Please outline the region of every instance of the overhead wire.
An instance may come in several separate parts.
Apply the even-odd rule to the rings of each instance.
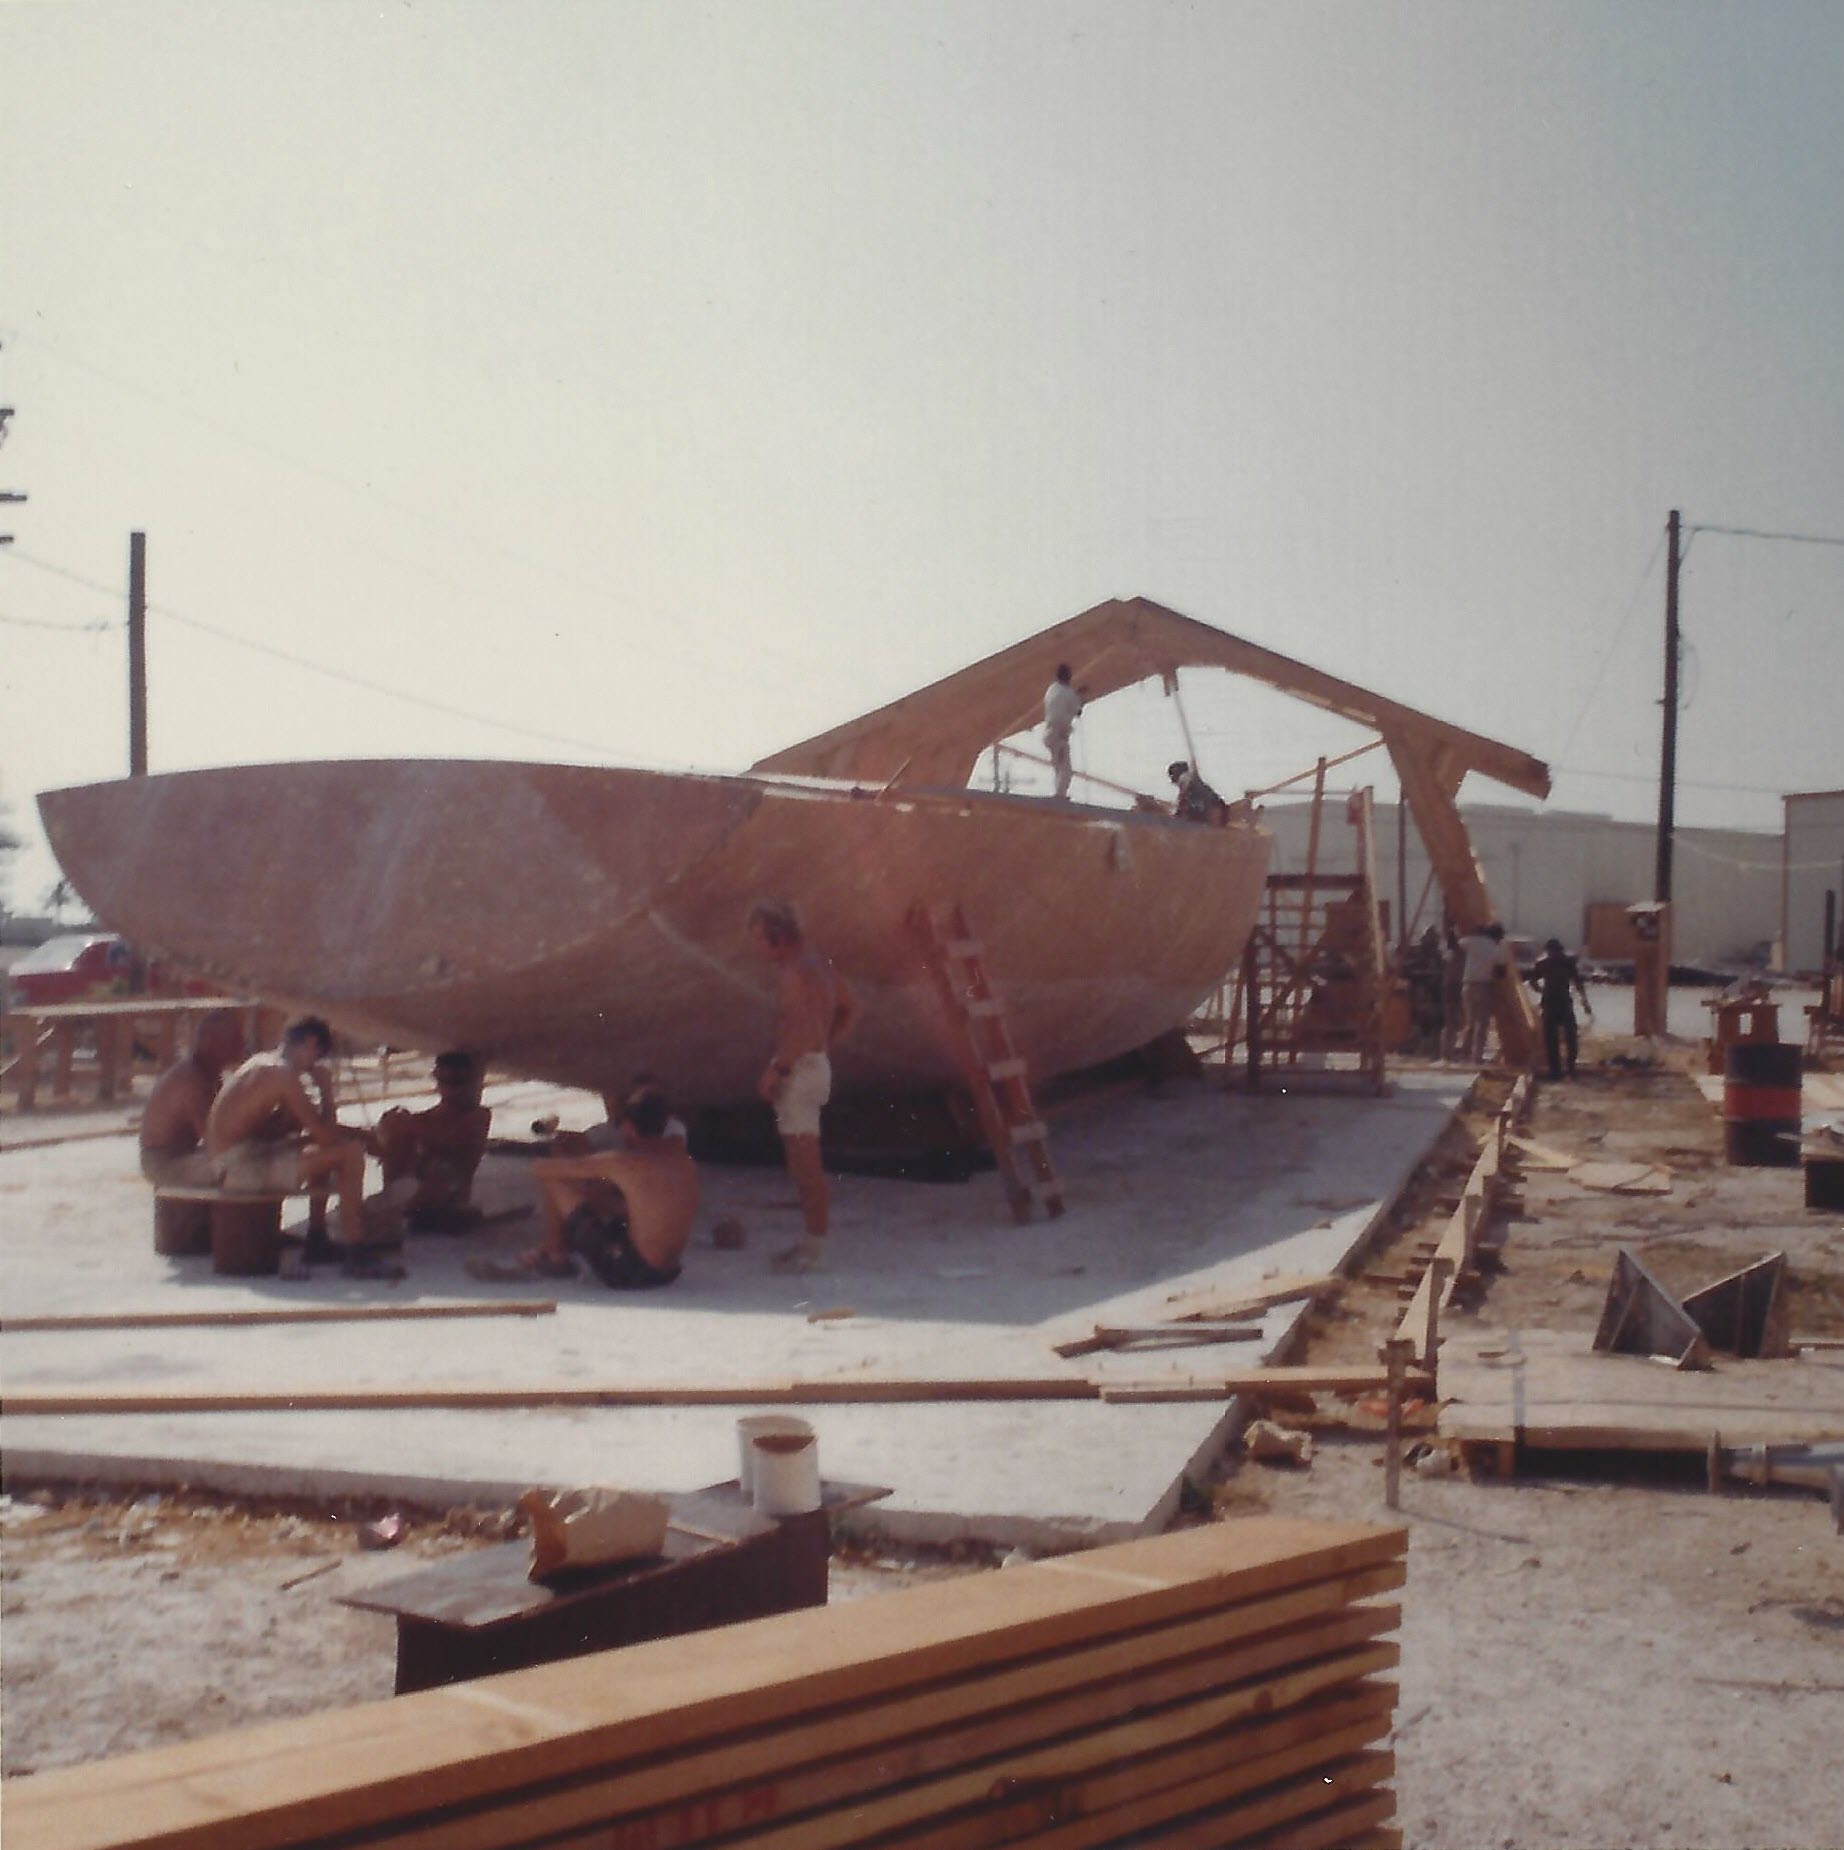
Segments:
[[[0,623],[21,627],[72,635],[92,635],[124,627],[124,620],[101,620],[84,623],[69,623],[52,620],[18,616],[0,611]]]
[[[438,532],[449,526],[440,514],[367,485],[361,485],[249,435],[222,420],[69,352],[34,334],[14,337],[119,389],[131,392],[233,443],[372,506],[409,517]],[[521,551],[489,533],[469,529],[469,546],[495,553],[513,563],[539,573],[585,597],[629,616],[642,614],[613,597],[605,586],[583,580],[551,561]],[[756,640],[751,647],[751,666],[738,666],[723,647],[719,636],[708,645],[692,642],[689,650],[708,666],[756,684],[764,678],[759,665],[764,655],[776,657],[804,677],[809,664],[805,655]],[[347,541],[410,572],[454,586],[458,581],[371,543]]]
[[[1571,748],[1586,716],[1599,692],[1607,670],[1637,610],[1640,595],[1649,581],[1666,541],[1666,531],[1661,529],[1653,550],[1629,598],[1626,609],[1612,640],[1603,654],[1588,692],[1556,757],[1562,759]]]
[[[1789,543],[1844,547],[1844,536],[1836,536],[1763,530],[1699,522],[1690,524],[1686,530],[1691,534],[1702,533]]]
[[[494,717],[338,668],[273,644],[254,639],[179,610],[167,604],[149,600],[148,614],[212,636],[226,643],[288,663],[298,669],[428,710],[517,736],[606,756],[607,745]],[[121,598],[122,590],[32,554],[15,550],[13,558],[114,600]],[[89,627],[100,629],[122,627],[119,619]],[[81,626],[44,624],[48,627],[76,630]]]

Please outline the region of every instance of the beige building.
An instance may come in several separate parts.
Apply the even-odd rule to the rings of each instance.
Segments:
[[[1652,897],[1657,846],[1654,826],[1595,814],[1462,803],[1461,811],[1500,918],[1512,935],[1541,941],[1554,935],[1572,950],[1587,944],[1591,905],[1626,905]],[[1763,955],[1782,927],[1783,843],[1771,832],[1679,827],[1674,848],[1675,960],[1716,965]],[[1379,894],[1389,904],[1393,932],[1399,892],[1406,890],[1406,910],[1416,929],[1440,921],[1439,895],[1428,889],[1429,863],[1411,818],[1407,830],[1406,879],[1398,882],[1398,810],[1393,803],[1375,809]],[[1274,869],[1299,870],[1305,862],[1311,805],[1275,802],[1264,806],[1263,821],[1275,835]],[[1327,798],[1322,825],[1322,866],[1350,866],[1352,833],[1344,818],[1344,801]],[[1832,799],[1843,813],[1844,793]]]
[[[1785,796],[1780,937],[1784,950],[1783,966],[1790,971],[1818,971],[1824,960],[1823,936],[1827,894],[1831,894],[1839,931],[1844,931],[1844,790],[1790,794]]]

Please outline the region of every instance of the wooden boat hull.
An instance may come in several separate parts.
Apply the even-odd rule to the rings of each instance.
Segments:
[[[865,793],[834,784],[501,762],[347,761],[198,771],[48,792],[39,802],[60,865],[96,914],[141,946],[231,988],[322,1013],[351,1035],[405,1047],[470,1046],[509,1071],[600,1089],[652,1070],[687,1107],[749,1099],[773,1033],[769,975],[747,938],[744,916],[757,898],[787,898],[863,999],[864,1021],[835,1060],[840,1090],[904,1090],[954,1076],[954,1043],[905,917],[916,903],[958,898],[983,943],[1021,1050],[1040,1079],[1114,1057],[1180,1024],[1239,958],[1262,895],[1270,838],[1252,823],[1219,830],[1142,815],[963,790]]]

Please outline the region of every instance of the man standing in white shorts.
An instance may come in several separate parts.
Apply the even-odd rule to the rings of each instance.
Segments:
[[[758,1093],[774,1107],[789,1174],[800,1198],[805,1228],[805,1239],[775,1256],[776,1269],[806,1272],[823,1265],[829,1231],[829,1192],[821,1154],[820,1115],[831,1093],[830,1047],[856,1023],[861,1006],[827,959],[805,942],[795,910],[784,901],[764,901],[750,910],[748,926],[752,940],[776,972],[776,1037],[773,1055],[758,1084]]]

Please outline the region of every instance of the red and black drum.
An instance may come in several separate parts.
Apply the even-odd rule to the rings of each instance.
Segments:
[[[1731,1044],[1726,1051],[1723,1108],[1725,1154],[1731,1165],[1798,1167],[1800,1159],[1801,1115],[1801,1049],[1797,1043],[1744,1041]]]

